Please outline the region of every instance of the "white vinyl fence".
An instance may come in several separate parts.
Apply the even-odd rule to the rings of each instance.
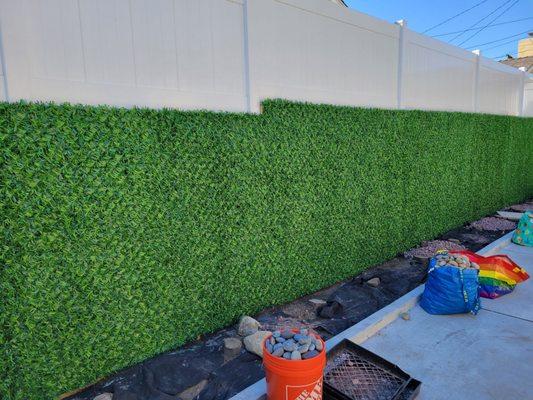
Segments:
[[[405,24],[392,24],[322,0],[0,0],[0,79],[0,99],[11,101],[26,100],[175,108],[259,112],[262,99],[279,98],[312,102],[371,107],[462,111],[512,115],[533,115],[533,76],[513,68],[409,30]]]
[[[530,82],[525,85],[524,103],[523,106],[523,115],[528,116],[533,116],[533,82]]]

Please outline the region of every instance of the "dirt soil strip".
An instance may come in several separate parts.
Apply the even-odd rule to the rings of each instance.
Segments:
[[[224,355],[224,338],[238,336],[234,327],[228,327],[175,350],[161,354],[115,374],[77,392],[66,396],[70,400],[91,400],[103,393],[113,394],[112,400],[220,400],[227,399],[264,377],[261,359],[243,349],[237,354],[230,357]],[[360,321],[399,298],[424,282],[426,277],[427,249],[420,247],[406,253],[408,257],[402,255],[365,271],[357,276],[284,305],[263,310],[256,318],[265,329],[272,330],[287,326],[295,327],[304,326],[312,328],[326,340]],[[514,229],[512,225],[505,225],[510,229],[498,230],[484,230],[482,224],[473,223],[447,232],[437,239],[476,251]],[[512,210],[526,208],[530,205],[514,205]],[[432,242],[424,242],[424,246],[433,246]],[[489,229],[494,229],[494,224],[490,224]]]

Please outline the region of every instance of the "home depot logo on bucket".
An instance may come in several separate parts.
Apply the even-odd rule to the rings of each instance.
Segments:
[[[322,377],[319,380],[307,385],[302,385],[296,386],[286,385],[286,400],[322,400]]]

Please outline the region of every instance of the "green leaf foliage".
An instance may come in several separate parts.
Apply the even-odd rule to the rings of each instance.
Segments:
[[[105,375],[234,322],[242,314],[251,314],[270,305],[283,303],[353,275],[442,232],[533,195],[533,119],[476,114],[366,109],[292,103],[278,100],[265,102],[263,115],[254,115],[41,104],[0,104],[0,202],[2,217],[1,280],[0,397],[7,400],[49,400],[64,392],[86,385]]]

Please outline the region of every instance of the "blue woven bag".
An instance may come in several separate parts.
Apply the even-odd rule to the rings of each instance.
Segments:
[[[474,269],[463,269],[447,265],[441,266],[437,266],[437,260],[433,258],[429,262],[428,279],[419,305],[428,313],[441,315],[446,314],[473,313],[474,315],[478,313],[480,306],[480,300],[478,292],[478,270]]]

